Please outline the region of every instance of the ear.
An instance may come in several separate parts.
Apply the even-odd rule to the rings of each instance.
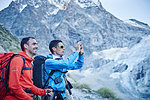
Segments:
[[[54,47],[51,49],[54,51],[56,51],[56,48]]]
[[[26,44],[24,44],[24,49],[27,49],[28,45]]]
[[[52,48],[53,52],[54,54],[56,50],[56,48],[55,47]]]

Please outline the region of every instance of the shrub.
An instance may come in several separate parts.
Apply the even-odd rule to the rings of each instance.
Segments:
[[[101,94],[102,97],[105,98],[112,98],[114,100],[121,100],[121,99],[116,97],[114,93],[109,89],[107,88],[101,88],[96,91],[94,92]]]
[[[91,88],[86,84],[82,84],[76,83],[73,85],[77,88],[82,89],[86,89],[91,90]]]

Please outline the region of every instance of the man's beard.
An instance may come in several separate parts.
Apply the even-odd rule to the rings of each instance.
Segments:
[[[35,49],[32,51],[29,52],[33,55],[31,56],[33,56],[37,54],[37,52],[33,52]]]

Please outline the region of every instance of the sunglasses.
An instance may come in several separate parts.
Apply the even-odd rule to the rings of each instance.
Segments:
[[[63,49],[65,47],[63,45],[59,45],[56,47]]]

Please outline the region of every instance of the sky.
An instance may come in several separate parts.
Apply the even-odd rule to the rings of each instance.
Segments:
[[[120,19],[125,21],[126,20],[131,19],[135,19],[142,22],[147,23],[150,27],[150,0],[100,0],[102,4],[102,5],[105,9],[116,17]]]
[[[100,0],[102,4],[102,5],[105,9],[116,17],[120,19],[126,21],[124,20],[132,19],[136,19],[142,22],[149,24],[150,27],[150,0]],[[0,10],[1,10],[7,7],[12,0],[0,0]]]
[[[0,0],[0,11],[5,8],[8,7],[8,6],[12,0]]]

